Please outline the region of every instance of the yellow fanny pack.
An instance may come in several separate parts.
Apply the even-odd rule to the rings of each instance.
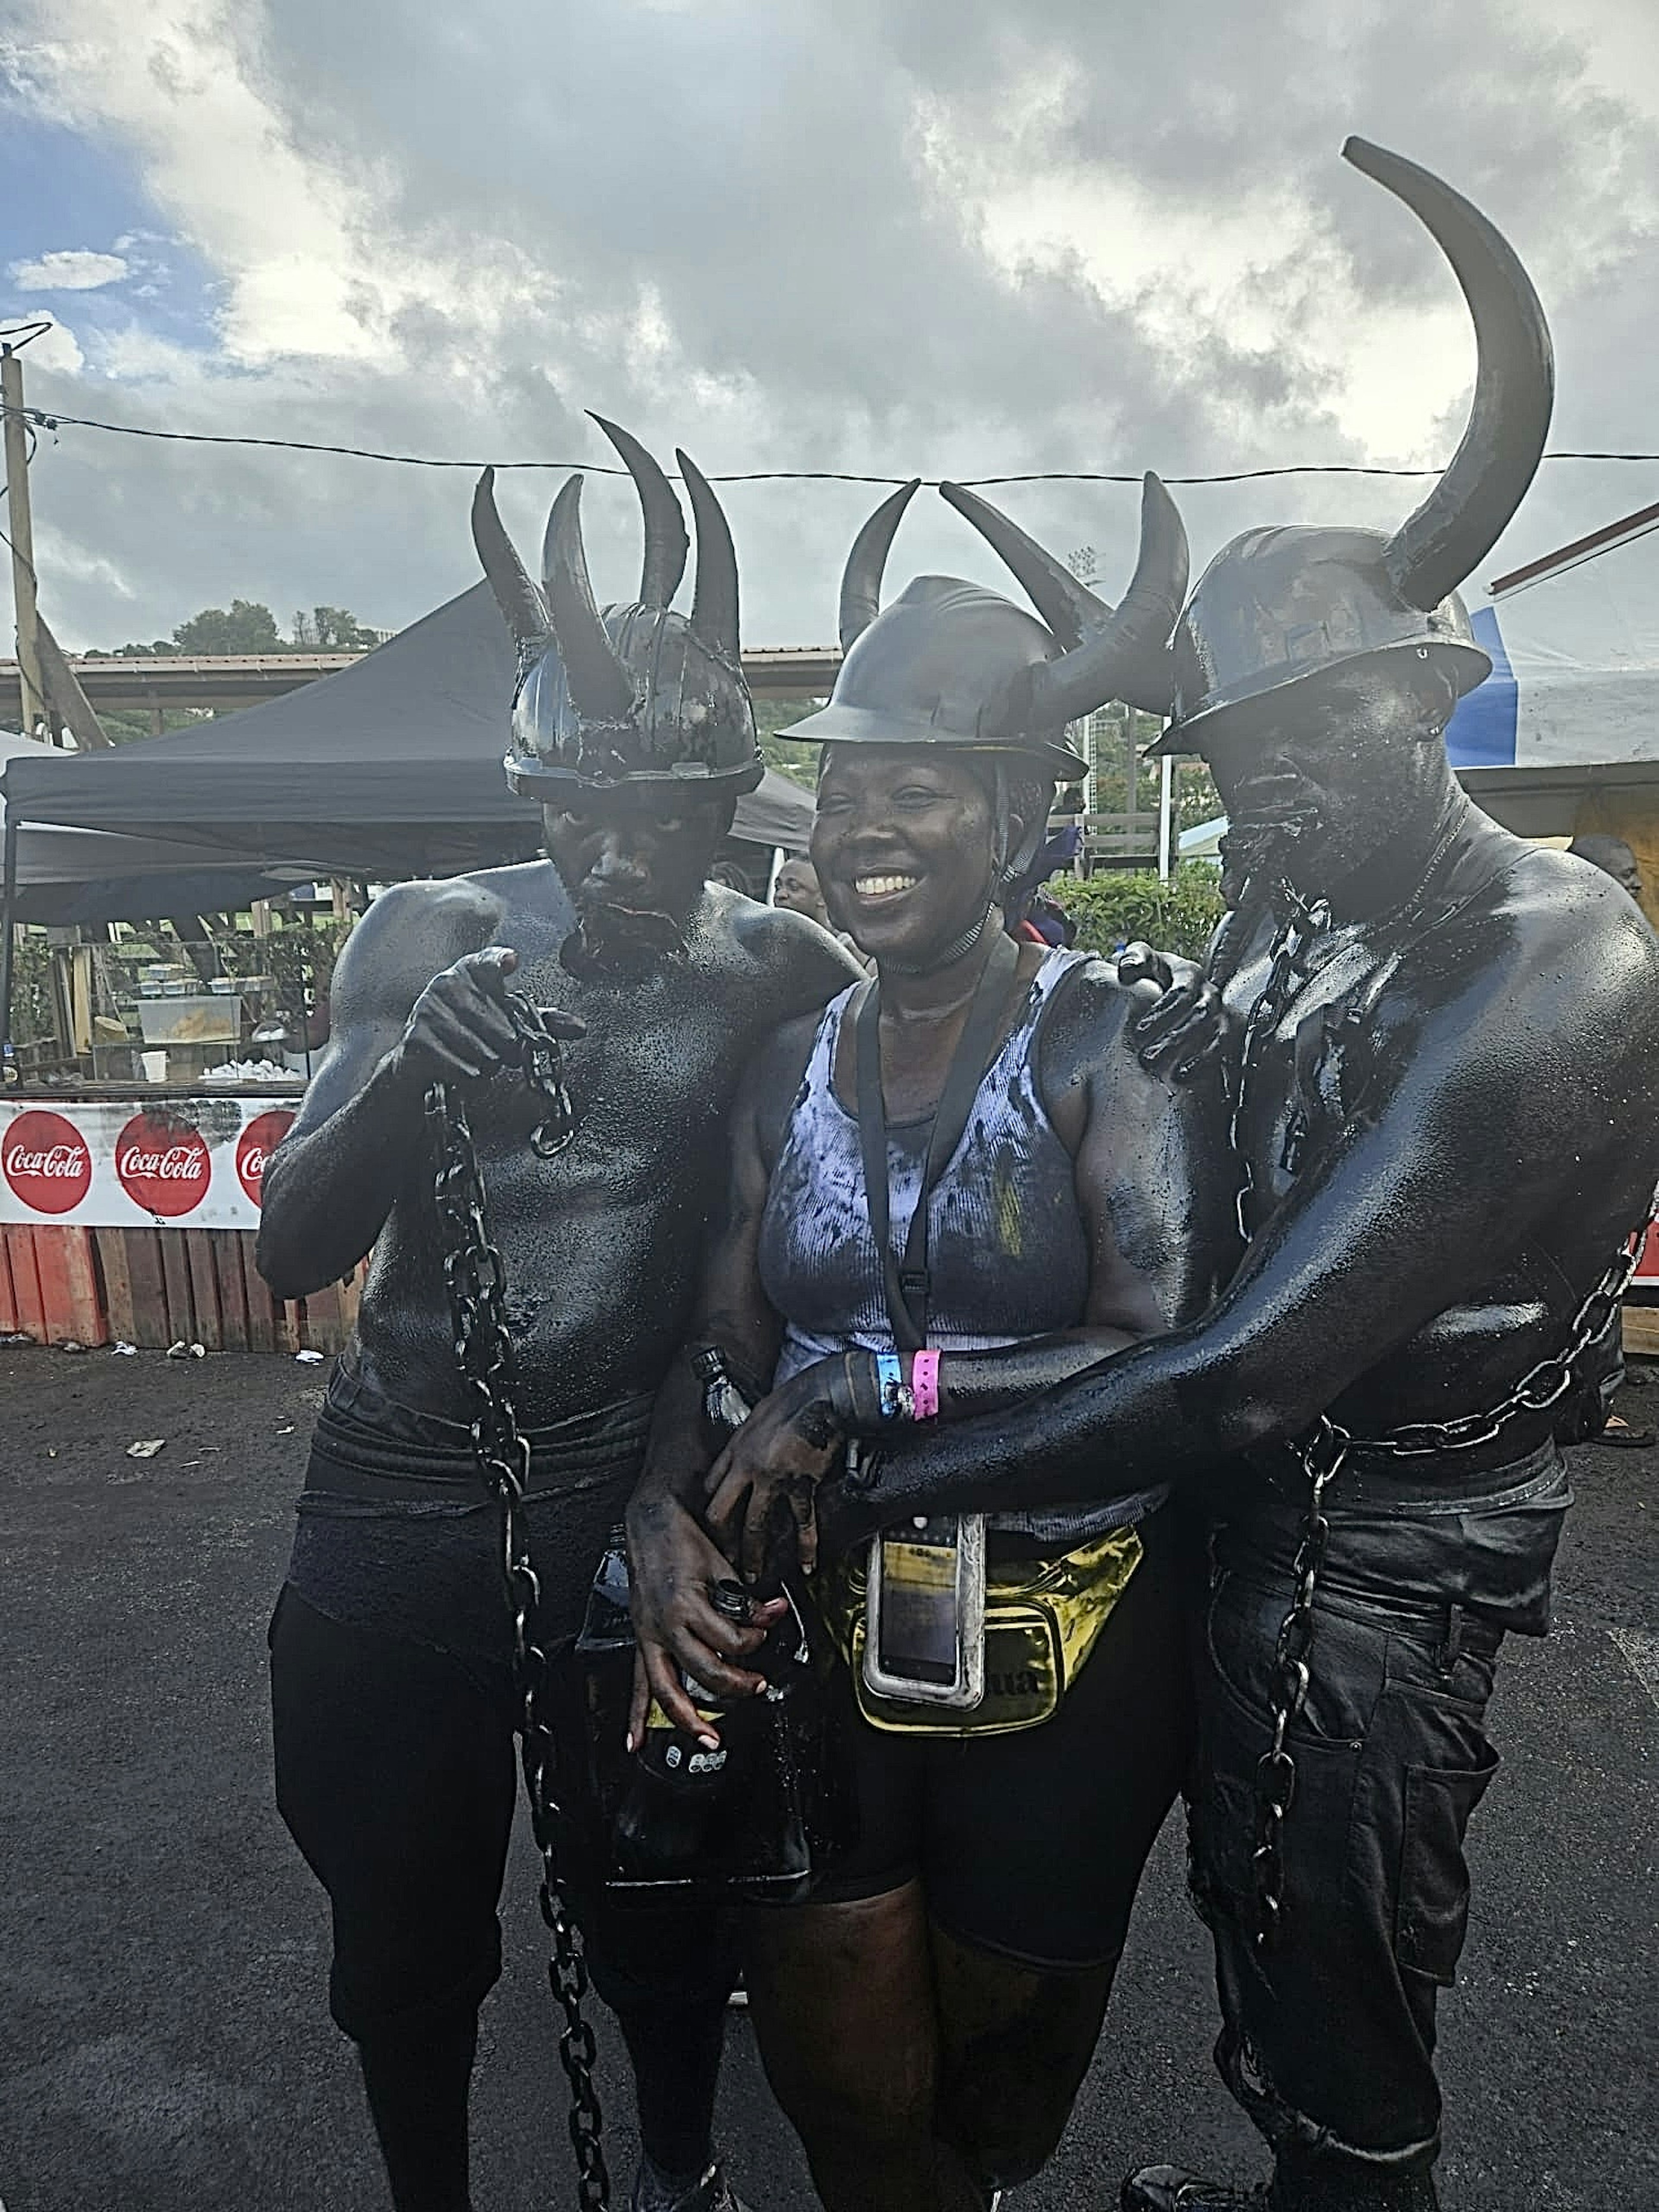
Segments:
[[[1035,1727],[1051,1717],[1088,1656],[1139,1563],[1143,1547],[1134,1528],[1109,1531],[1054,1559],[998,1555],[994,1531],[987,1565],[984,1639],[985,1694],[978,1705],[966,1711],[906,1701],[872,1691],[863,1674],[868,1583],[866,1547],[845,1554],[814,1579],[817,1607],[850,1669],[860,1711],[873,1728],[949,1738],[1004,1733]]]

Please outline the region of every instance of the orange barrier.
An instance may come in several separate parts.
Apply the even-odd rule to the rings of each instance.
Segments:
[[[243,1350],[293,1353],[305,1347],[329,1353],[343,1350],[355,1324],[367,1261],[347,1280],[299,1301],[280,1301],[256,1272],[252,1231],[52,1227],[7,1224],[0,1228],[0,1332],[21,1331],[39,1342],[102,1345],[115,1338],[144,1348],[165,1348],[175,1342],[198,1342],[210,1350]]]
[[[40,1343],[100,1345],[110,1340],[91,1230],[76,1227],[44,1227],[7,1223],[0,1232],[0,1328],[27,1333]]]

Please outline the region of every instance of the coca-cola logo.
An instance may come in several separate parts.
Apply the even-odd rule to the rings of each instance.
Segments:
[[[197,1130],[141,1111],[125,1124],[116,1140],[115,1160],[117,1176],[133,1202],[152,1215],[174,1218],[189,1212],[207,1195],[212,1166],[208,1146]]]
[[[0,1143],[0,1167],[17,1199],[33,1211],[50,1215],[66,1214],[85,1197],[93,1179],[90,1149],[76,1127],[64,1116],[48,1110],[29,1110],[9,1122]]]
[[[292,1110],[270,1109],[257,1116],[246,1126],[239,1139],[235,1157],[236,1171],[246,1194],[256,1208],[262,1204],[262,1182],[268,1158],[288,1132],[295,1118]]]

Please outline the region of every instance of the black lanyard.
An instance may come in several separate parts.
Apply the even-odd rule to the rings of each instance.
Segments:
[[[912,1352],[926,1346],[927,1331],[929,1200],[937,1181],[963,1138],[978,1092],[995,1052],[1007,1003],[1007,986],[1018,967],[1018,948],[1000,929],[983,968],[933,1118],[917,1199],[902,1259],[896,1259],[891,1246],[886,1119],[880,1075],[879,987],[874,977],[867,985],[856,1017],[856,1097],[868,1218],[883,1269],[884,1297],[890,1325],[899,1350]]]

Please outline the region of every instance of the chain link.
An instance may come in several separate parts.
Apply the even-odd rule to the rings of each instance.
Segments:
[[[1285,913],[1271,951],[1268,974],[1245,1025],[1237,1073],[1230,1084],[1231,1103],[1228,1138],[1240,1179],[1236,1201],[1237,1221],[1241,1238],[1248,1243],[1251,1231],[1248,1208],[1255,1190],[1255,1176],[1242,1129],[1247,1094],[1261,1055],[1292,999],[1307,979],[1312,950],[1330,923],[1330,908],[1322,898],[1306,902],[1288,882],[1282,879],[1276,888],[1275,902]]]
[[[530,1473],[531,1447],[515,1417],[514,1348],[505,1312],[505,1265],[491,1233],[487,1194],[465,1104],[457,1088],[441,1082],[429,1085],[424,1103],[434,1150],[434,1202],[444,1246],[444,1271],[458,1370],[471,1411],[470,1432],[479,1473],[498,1509],[502,1575],[512,1622],[513,1661],[523,1776],[534,1838],[541,1857],[540,1910],[550,1936],[550,1984],[564,2018],[558,2053],[571,2090],[569,2133],[576,2160],[580,2212],[608,2212],[611,2184],[602,2148],[602,2112],[592,2080],[596,2039],[582,2009],[590,1983],[580,1937],[566,1902],[557,1862],[557,1808],[550,1793],[556,1748],[544,1697],[550,1665],[539,1630],[539,1581],[519,1515]],[[520,1045],[522,1071],[544,1110],[529,1140],[538,1157],[550,1158],[569,1141],[574,1121],[557,1043],[540,1011],[515,993],[506,1002]]]

